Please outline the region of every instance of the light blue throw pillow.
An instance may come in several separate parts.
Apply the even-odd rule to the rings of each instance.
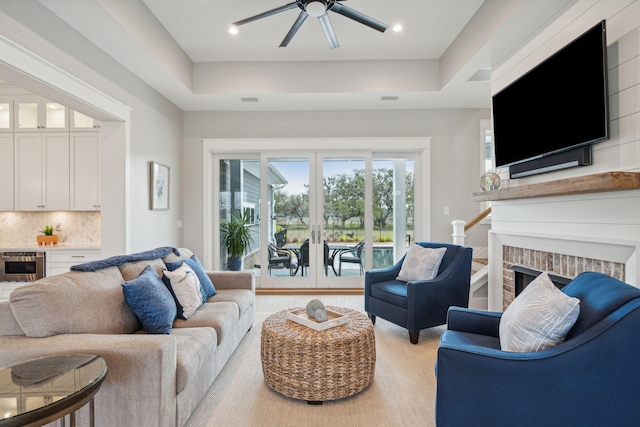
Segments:
[[[528,285],[524,289],[505,310],[500,320],[499,329],[500,344],[503,351],[516,352],[533,352],[543,350],[564,342],[566,336],[575,323],[580,313],[579,299],[566,295],[555,286],[545,271]]]
[[[150,334],[170,334],[172,329],[172,325],[177,313],[175,302],[171,294],[155,271],[148,265],[137,278],[123,283],[122,285],[125,302],[136,315],[146,332]]]
[[[195,273],[199,280],[204,301],[208,298],[217,294],[217,292],[213,284],[197,257],[194,255],[188,259],[165,263],[168,271],[173,271],[181,266],[184,261]]]

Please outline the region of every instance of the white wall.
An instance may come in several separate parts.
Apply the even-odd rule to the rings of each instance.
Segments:
[[[138,251],[160,246],[182,246],[182,230],[177,229],[176,224],[182,217],[182,111],[79,34],[37,1],[25,1],[7,0],[2,2],[0,34],[120,102],[131,109],[130,123],[125,126],[115,124],[102,126],[108,134],[107,140],[119,145],[115,150],[107,150],[110,162],[102,165],[102,193],[113,197],[111,205],[106,207],[103,199],[103,240],[109,239],[108,251]],[[149,211],[149,161],[155,161],[171,167],[170,211]],[[19,85],[36,93],[39,85],[34,82],[34,87],[29,87],[23,79]],[[11,81],[14,76],[5,77],[0,72],[0,79]]]
[[[198,253],[202,253],[206,236],[202,235],[203,208],[202,203],[202,138],[322,138],[351,137],[431,137],[431,168],[432,172],[431,189],[431,236],[434,241],[451,241],[451,220],[458,218],[471,219],[480,212],[480,204],[471,201],[471,193],[477,191],[480,173],[478,157],[480,143],[479,138],[479,120],[489,118],[489,110],[452,109],[448,110],[351,111],[329,112],[258,112],[250,113],[184,112],[184,182],[185,212],[184,244]],[[450,207],[450,216],[443,215],[444,207]]]

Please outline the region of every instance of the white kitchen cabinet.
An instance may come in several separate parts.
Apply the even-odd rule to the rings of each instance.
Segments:
[[[11,293],[14,289],[25,284],[29,283],[31,282],[0,282],[0,302],[8,301]]]
[[[70,168],[69,133],[47,133],[34,132],[30,133],[14,133],[15,198],[14,209],[20,211],[69,210],[70,194]]]
[[[0,133],[0,211],[14,211],[14,150],[13,133],[7,134]]]
[[[69,271],[72,266],[101,259],[101,251],[79,251],[46,251],[45,272],[45,277],[64,273]]]
[[[13,132],[13,99],[0,98],[0,132]]]
[[[68,108],[58,103],[33,95],[26,95],[14,98],[14,132],[49,131],[69,131]]]
[[[99,131],[100,127],[100,122],[88,116],[74,110],[69,110],[70,122],[70,131],[91,131],[95,132]]]
[[[77,210],[86,211],[93,210],[100,210],[100,189],[99,134],[95,132],[70,132],[70,139],[71,166],[70,173],[70,210]]]

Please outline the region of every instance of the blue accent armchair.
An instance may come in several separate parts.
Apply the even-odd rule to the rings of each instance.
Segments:
[[[562,344],[538,352],[518,353],[501,351],[499,337],[500,313],[451,308],[448,317],[448,329],[442,335],[436,362],[437,387],[436,406],[436,423],[438,427],[469,425],[480,427],[485,426],[637,426],[640,421],[640,290],[601,273],[588,272],[581,274],[562,289],[564,293],[580,300],[580,315]]]
[[[446,323],[447,311],[450,306],[468,307],[469,297],[472,254],[472,248],[444,243],[418,242],[424,248],[447,248],[436,276],[433,280],[406,282],[396,280],[405,257],[393,266],[386,269],[366,271],[365,276],[364,308],[374,325],[377,316],[408,329],[411,344],[417,344],[420,330]]]

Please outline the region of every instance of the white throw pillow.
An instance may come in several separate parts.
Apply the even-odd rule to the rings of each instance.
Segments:
[[[499,327],[500,342],[502,350],[513,352],[528,352],[537,351],[552,347],[564,341],[566,336],[577,320],[580,310],[579,299],[566,295],[556,287],[546,273],[542,273],[521,292],[503,313]]]
[[[396,280],[407,282],[421,280],[430,280],[436,277],[440,265],[443,257],[446,251],[445,247],[436,249],[428,248],[424,248],[417,244],[412,244],[408,250]]]
[[[173,271],[164,270],[163,273],[165,277],[169,279],[171,288],[175,296],[177,305],[179,305],[178,309],[182,308],[182,314],[185,320],[190,318],[203,303],[203,299],[199,280],[193,270],[185,263],[180,267]]]

